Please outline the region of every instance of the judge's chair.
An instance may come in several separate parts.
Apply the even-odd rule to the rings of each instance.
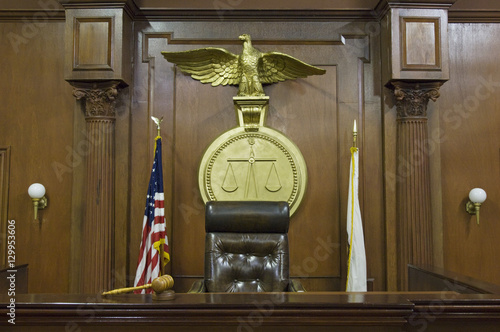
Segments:
[[[289,248],[288,244],[289,212],[289,205],[285,202],[273,202],[251,201],[238,202],[220,201],[212,201],[206,203],[206,211],[205,228],[206,226],[204,280],[195,282],[188,293],[221,292],[301,292],[305,291],[299,281],[289,279]]]

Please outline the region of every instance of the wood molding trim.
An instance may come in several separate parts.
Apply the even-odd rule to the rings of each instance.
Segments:
[[[170,10],[140,9],[133,17],[134,20],[150,21],[169,20],[192,21],[200,21],[204,20],[213,21],[225,20],[234,21],[250,21],[254,20],[263,21],[342,21],[370,22],[371,21],[379,22],[389,8],[380,7],[370,11],[364,10],[226,10],[222,11],[212,10]],[[500,11],[482,10],[467,10],[461,11],[448,9],[449,19],[449,23],[500,23]],[[424,8],[436,9],[442,7],[433,7],[429,6]]]
[[[122,9],[132,18],[138,15],[139,9],[136,4],[134,0],[122,0],[96,1],[74,0],[58,0],[65,9]]]
[[[42,331],[61,331],[71,325],[86,330],[106,331],[112,329],[123,331],[152,330],[160,324],[169,330],[199,332],[209,329],[220,331],[248,330],[281,331],[285,330],[304,331],[330,331],[336,328],[347,331],[497,331],[500,320],[500,308],[497,296],[480,294],[458,294],[454,292],[440,291],[436,292],[400,293],[385,293],[369,292],[365,294],[344,294],[324,292],[243,294],[239,293],[186,294],[178,293],[173,301],[151,301],[150,295],[124,294],[117,297],[104,298],[99,296],[64,294],[21,294],[16,297],[16,331],[32,331],[35,325]],[[8,297],[1,297],[0,315],[8,315]],[[9,322],[3,319],[0,326],[8,326]]]
[[[45,10],[41,9],[39,10],[35,9],[29,10],[4,10],[0,9],[0,22],[35,22],[40,24],[40,25],[44,24],[48,21],[53,22],[65,22],[65,11],[61,9],[62,10]]]
[[[482,10],[473,10],[475,11],[469,10],[464,11],[454,10],[450,10],[448,13],[448,17],[449,23],[500,23],[500,11]]]
[[[74,17],[73,34],[74,38],[73,43],[74,47],[73,62],[73,70],[86,71],[113,71],[114,64],[112,53],[114,47],[113,43],[114,31],[113,17],[91,18],[84,18]],[[92,45],[91,51],[87,46]],[[99,31],[99,33],[94,32]]]
[[[411,18],[413,17],[400,17],[401,55],[401,71],[410,70],[442,70],[440,38],[440,17],[433,18],[421,17]],[[416,36],[412,36],[411,30]],[[415,44],[419,45],[417,48]]]
[[[263,21],[298,21],[302,22],[307,21],[371,21],[378,20],[378,15],[375,11],[359,10],[322,10],[318,9],[304,10],[258,10],[222,8],[218,9],[142,9],[135,15],[134,19],[139,20],[171,20],[173,19],[183,21],[203,21],[201,20],[216,21],[224,20],[231,21],[250,21],[254,20]]]
[[[123,8],[132,19],[140,21],[178,20],[183,21],[196,21],[203,20],[216,21],[221,20],[244,21],[258,20],[272,21],[380,21],[390,8],[386,2],[381,2],[372,10],[324,10],[320,9],[300,10],[275,10],[223,9],[166,9],[144,8],[137,7],[133,1],[121,1],[126,4],[104,4],[99,6],[88,4],[75,4],[63,3],[64,8]],[[38,7],[34,5],[32,9],[0,9],[0,22],[36,22],[43,24],[48,21],[65,21],[65,10],[59,7]],[[455,10],[449,8],[449,23],[500,23],[500,11],[494,10]],[[417,8],[442,8],[428,4]],[[406,3],[399,7],[415,8]]]

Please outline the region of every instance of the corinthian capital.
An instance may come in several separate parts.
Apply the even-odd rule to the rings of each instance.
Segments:
[[[74,88],[73,93],[77,100],[85,100],[85,108],[84,110],[86,118],[103,117],[110,118],[114,118],[116,114],[115,110],[116,98],[118,95],[118,87],[121,82],[115,81],[109,81],[105,82],[81,83],[73,83]]]
[[[435,83],[413,83],[393,82],[394,92],[393,92],[396,99],[397,114],[399,119],[410,118],[427,118],[427,107],[429,100],[436,101],[440,95],[439,90],[441,83],[437,82]]]

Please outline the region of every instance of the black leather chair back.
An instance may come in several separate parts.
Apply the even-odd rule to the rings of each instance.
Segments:
[[[289,283],[289,253],[288,244],[289,208],[287,202],[264,202],[256,201],[234,202],[214,202],[207,202],[206,209],[206,233],[205,268],[205,285],[207,292],[281,292],[286,291]]]

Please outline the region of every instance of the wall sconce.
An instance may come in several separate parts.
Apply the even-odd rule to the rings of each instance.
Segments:
[[[486,193],[483,189],[479,188],[475,188],[470,191],[469,196],[470,202],[469,200],[466,204],[466,210],[469,214],[474,215],[476,215],[477,224],[479,225],[479,212],[481,204],[485,201],[487,197]]]
[[[37,220],[37,215],[38,209],[43,209],[47,206],[48,202],[46,197],[44,196],[46,191],[44,186],[42,184],[38,183],[34,183],[29,187],[28,191],[29,195],[32,199],[34,207],[34,220]]]

